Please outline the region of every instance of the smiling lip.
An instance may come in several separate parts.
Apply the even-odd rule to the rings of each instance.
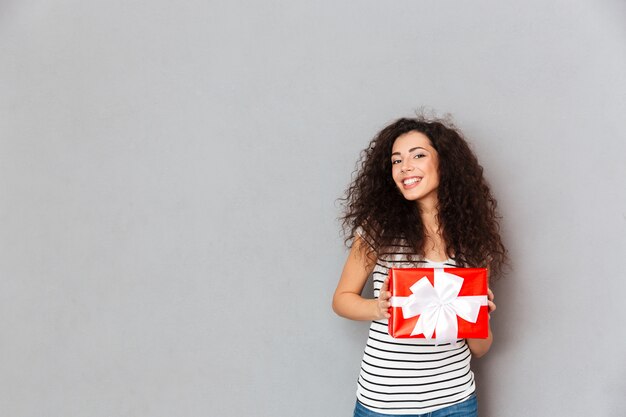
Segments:
[[[409,177],[402,180],[402,184],[404,189],[410,189],[415,187],[419,185],[422,179],[422,177]]]

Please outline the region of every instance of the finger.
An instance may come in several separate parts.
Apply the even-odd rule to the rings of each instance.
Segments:
[[[496,309],[496,304],[491,301],[489,301],[488,304],[489,313],[493,313]]]
[[[388,275],[385,279],[381,288],[381,292],[384,291],[388,291],[388,287],[389,279]]]
[[[495,297],[494,294],[491,289],[488,288],[488,300],[494,300]]]

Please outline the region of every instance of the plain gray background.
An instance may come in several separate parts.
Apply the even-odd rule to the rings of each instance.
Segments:
[[[502,226],[513,264],[510,274],[493,285],[498,307],[493,319],[495,342],[489,355],[475,362],[482,416],[626,416],[625,258],[626,254],[625,136],[626,92],[626,2],[614,0],[505,2],[494,0],[460,1],[231,1],[3,0],[0,9],[0,415],[14,417],[143,416],[351,416],[357,373],[369,324],[347,321],[332,314],[330,301],[346,255],[339,229],[340,198],[349,181],[360,151],[382,126],[423,106],[440,114],[451,113],[479,156],[504,216]]]

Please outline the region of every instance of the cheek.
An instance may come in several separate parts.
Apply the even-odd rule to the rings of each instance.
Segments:
[[[435,171],[433,177],[434,181],[433,181],[436,186],[439,186],[440,182],[440,177],[437,171]]]
[[[439,177],[439,173],[438,166],[435,164],[430,164],[428,168],[429,171],[432,176],[436,176],[437,178]]]

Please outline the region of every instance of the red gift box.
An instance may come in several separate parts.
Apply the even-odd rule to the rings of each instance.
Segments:
[[[389,272],[389,289],[392,295],[388,331],[393,338],[419,338],[434,339],[438,343],[455,341],[459,338],[488,338],[487,269],[481,268],[391,268]]]

